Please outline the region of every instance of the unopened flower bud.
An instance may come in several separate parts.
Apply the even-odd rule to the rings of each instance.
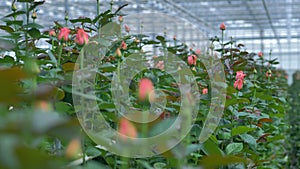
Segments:
[[[255,67],[253,72],[256,74],[257,73],[257,69],[256,71]]]
[[[123,22],[123,16],[119,16],[118,20],[120,21],[118,22]]]
[[[37,15],[35,10],[34,10],[31,16],[31,17],[33,20],[37,18]]]
[[[134,40],[135,43],[140,43],[140,40],[136,38]]]
[[[54,29],[52,29],[48,32],[49,34],[49,36],[56,36],[56,33]]]
[[[122,54],[120,48],[117,48],[116,51],[116,55],[120,57],[121,55],[122,57]]]
[[[174,35],[173,40],[176,41],[177,39],[176,35]]]
[[[226,27],[224,23],[221,23],[220,26],[220,30],[222,30],[222,31],[226,29]]]
[[[15,12],[17,9],[17,7],[15,3],[12,3],[11,9],[13,9],[11,10]]]
[[[125,30],[128,34],[130,31],[130,27],[127,25],[123,26],[125,27]]]
[[[67,12],[65,15],[65,19],[64,17],[65,21],[68,21],[69,18]]]
[[[112,0],[111,0],[110,4],[111,6],[114,5],[114,1]]]

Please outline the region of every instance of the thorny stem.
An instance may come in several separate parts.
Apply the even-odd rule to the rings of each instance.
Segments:
[[[221,43],[222,47],[222,51],[221,56],[223,56],[224,52],[225,54],[224,47],[224,30],[222,30],[222,45]]]
[[[61,61],[61,57],[62,53],[63,43],[61,43],[60,47],[59,45],[59,50],[58,57],[57,66],[60,66]]]
[[[25,36],[26,50],[26,56],[28,56],[28,25],[26,28]],[[30,24],[29,23],[29,4],[30,3],[26,2],[26,25]]]

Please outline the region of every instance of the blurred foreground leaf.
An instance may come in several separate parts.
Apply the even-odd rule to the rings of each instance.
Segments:
[[[239,163],[246,163],[246,160],[242,158],[234,156],[229,156],[215,155],[212,155],[204,157],[200,161],[201,165],[206,169],[213,169],[217,168],[221,166],[225,166],[230,164]]]

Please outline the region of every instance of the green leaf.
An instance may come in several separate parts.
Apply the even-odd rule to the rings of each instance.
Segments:
[[[227,154],[232,154],[237,153],[241,151],[242,151],[243,147],[243,143],[231,143],[228,145],[227,146],[225,150]]]
[[[18,16],[19,15],[27,13],[24,11],[17,11],[15,12],[14,12],[5,16],[5,18],[10,17]]]
[[[49,56],[52,62],[56,65],[57,63],[57,61],[51,50],[48,50],[47,53]]]
[[[225,105],[225,107],[229,107],[228,106],[240,103],[250,103],[249,99],[245,98],[236,99],[234,98],[230,98],[232,99],[227,99]]]
[[[27,10],[30,11],[31,11],[35,9],[36,7],[45,3],[45,0],[41,1],[38,1],[31,3],[31,5],[29,9]]]
[[[210,137],[206,142],[203,143],[203,152],[204,150],[205,154],[210,155],[222,155],[223,153],[218,146],[218,144],[217,144],[213,141],[212,140]]]
[[[148,169],[152,169],[154,168],[150,166],[149,163],[143,160],[136,160],[136,162],[144,167],[144,168]]]
[[[149,133],[149,136],[155,136],[162,133],[172,125],[176,119],[177,118],[168,118],[170,119],[166,119],[157,124],[152,128],[151,129]]]
[[[42,169],[40,168],[47,169],[60,168],[63,164],[61,160],[60,160],[56,157],[47,155],[47,154],[40,151],[35,148],[33,149],[24,146],[20,146],[16,148],[15,153],[17,160],[18,158],[18,164],[21,166],[17,168],[24,169]]]
[[[89,156],[96,157],[101,155],[102,153],[99,149],[92,146],[89,146],[86,151],[86,155]]]
[[[31,37],[37,39],[39,38],[41,34],[39,30],[35,28],[33,28],[28,31],[28,32]]]
[[[257,92],[256,95],[256,97],[261,99],[264,100],[268,100],[266,101],[270,100],[273,100],[273,97],[269,95],[265,94],[267,93],[261,92]]]
[[[107,169],[111,168],[107,166],[98,162],[94,161],[91,161],[87,162],[87,163],[84,168],[85,169]]]
[[[156,39],[162,42],[165,42],[165,38],[162,36],[157,36]]]
[[[153,40],[149,40],[151,41],[146,41],[145,44],[159,44],[161,43]]]
[[[99,70],[103,71],[104,72],[112,72],[116,70],[116,66],[110,63],[105,63],[107,64],[104,64],[100,66],[99,65]]]
[[[23,24],[23,20],[12,20],[2,19],[2,21],[6,23],[9,27],[11,25],[15,25],[22,26]]]
[[[74,70],[78,70],[79,68],[79,64],[77,63],[71,62],[67,62],[63,64],[62,67],[65,72],[71,72],[69,71],[73,72]]]
[[[56,102],[55,105],[55,110],[60,113],[70,113],[74,112],[72,110],[73,108],[71,104],[66,102]]]
[[[161,162],[158,162],[153,165],[155,169],[162,169],[166,167],[166,164]]]
[[[17,2],[33,2],[35,0],[17,0]]]
[[[244,142],[249,144],[255,146],[257,145],[256,140],[252,135],[246,134],[241,134],[240,136],[241,138]]]
[[[236,163],[246,163],[246,160],[242,158],[234,156],[229,156],[215,155],[212,155],[204,157],[200,160],[201,165],[205,167],[204,168],[210,169],[215,168],[220,168],[218,167],[223,166]]]
[[[121,6],[115,11],[115,15],[116,14],[122,9],[127,6],[129,5],[127,4],[125,4]]]
[[[100,14],[93,19],[93,23],[95,23],[102,17],[110,13],[112,11],[108,10]]]
[[[99,106],[100,109],[114,109],[115,107],[116,106],[112,103],[108,103],[102,102]]]
[[[273,137],[268,137],[268,141],[270,142],[280,140],[282,140],[286,138],[282,135],[277,135]]]
[[[284,113],[285,112],[285,108],[282,106],[278,104],[273,103],[269,105],[271,106],[270,107],[276,110],[280,113]]]
[[[197,137],[200,135],[201,131],[201,127],[197,124],[193,124],[193,125],[190,132],[192,134],[190,135],[195,135]]]
[[[223,131],[223,133],[222,131],[219,135],[219,139],[220,138],[224,140],[230,139],[231,138],[231,134],[228,132]]]
[[[237,127],[232,129],[231,131],[231,135],[234,136],[245,133],[255,130],[255,128],[251,128],[246,126],[239,126]]]
[[[110,22],[110,19],[114,17],[116,15],[109,13],[106,15],[104,15],[102,19],[101,18],[99,22],[102,23],[102,26],[106,25],[105,26],[107,25],[105,24],[111,24],[112,23],[117,24],[113,22]]]
[[[14,59],[13,57],[7,55],[5,56],[3,57],[5,58],[0,59],[0,63],[3,65],[9,65],[9,67],[13,65],[15,60]]]
[[[89,18],[80,18],[76,19],[73,19],[69,21],[72,23],[79,23],[77,22],[84,23],[92,23],[92,20]]]
[[[9,33],[12,33],[14,31],[11,27],[4,25],[0,25],[0,29],[1,29]]]
[[[201,144],[191,144],[187,146],[186,149],[186,153],[184,154],[188,155],[196,151],[203,149],[203,145]]]

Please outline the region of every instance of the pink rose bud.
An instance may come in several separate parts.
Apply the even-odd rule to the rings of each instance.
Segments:
[[[190,56],[188,58],[188,64],[191,65],[193,64],[193,58],[194,57]]]
[[[155,67],[161,70],[164,70],[164,61],[159,61],[156,65]]]
[[[123,40],[121,44],[121,49],[124,50],[128,49],[127,48],[127,45]]]
[[[118,22],[123,22],[123,16],[119,16],[118,20],[120,21]]]
[[[55,30],[53,29],[49,31],[49,35],[52,36],[56,36]]]
[[[84,29],[79,28],[77,31],[75,42],[80,45],[87,44],[88,42],[88,35],[84,30]]]
[[[226,28],[226,27],[224,23],[221,23],[220,26],[220,30],[225,30]]]
[[[70,29],[66,27],[62,27],[64,28],[61,28],[59,34],[58,35],[58,39],[61,40],[68,41],[68,37],[70,32]]]
[[[261,57],[263,56],[263,52],[258,52],[258,56]]]
[[[196,55],[191,55],[189,56],[188,57],[188,64],[191,65],[196,65],[197,57]]]
[[[138,95],[140,100],[143,101],[147,100],[147,99],[151,100],[150,96],[151,97],[154,97],[149,95],[153,94],[154,90],[154,88],[153,84],[151,80],[146,78],[144,78],[140,80],[139,85],[139,93]]]
[[[136,128],[131,122],[124,118],[122,118],[119,123],[119,131],[118,129],[120,136],[119,134],[120,138],[124,141],[128,141],[127,140],[126,138],[129,137],[132,139],[138,138],[137,137],[137,130]]]
[[[127,25],[123,26],[125,27],[125,30],[128,34],[130,31],[130,27]]]
[[[117,48],[115,54],[116,52],[116,55],[120,57],[121,55],[122,57],[122,54],[120,48]]]
[[[178,40],[177,39],[176,35],[174,35],[173,38],[174,41]]]
[[[204,95],[208,93],[208,89],[206,88],[205,87],[202,91],[203,96]]]
[[[37,17],[37,15],[36,10],[34,10],[31,16],[33,18],[31,19],[36,19]]]
[[[271,77],[272,75],[273,74],[269,71],[267,71],[265,75],[267,77]]]

